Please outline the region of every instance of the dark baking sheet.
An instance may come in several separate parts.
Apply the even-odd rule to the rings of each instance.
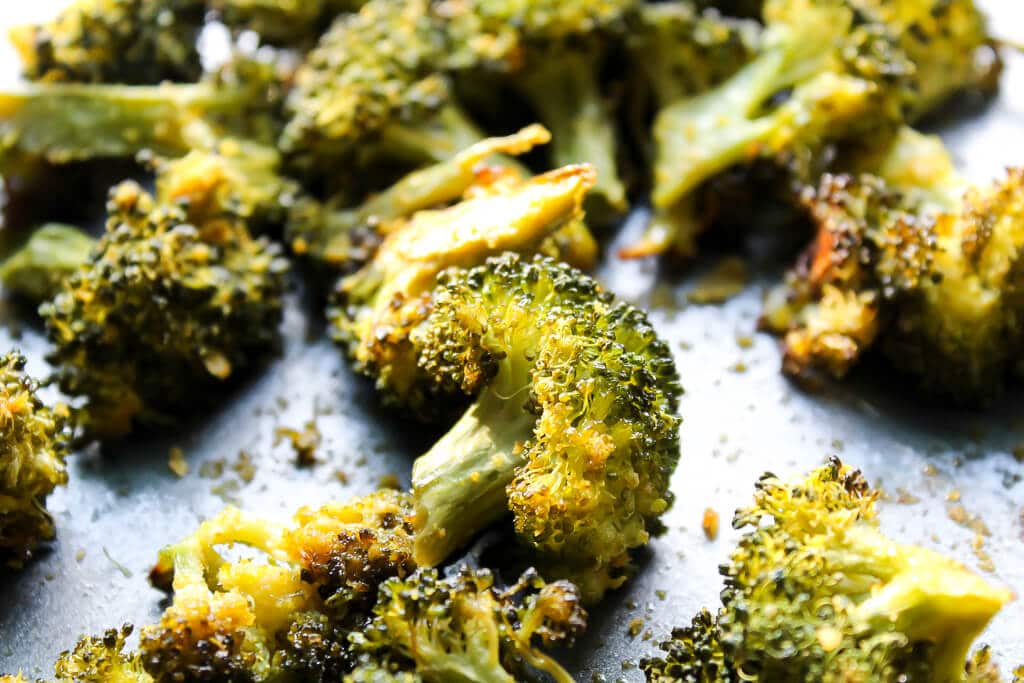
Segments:
[[[763,289],[778,278],[779,262],[767,255],[753,258],[751,282],[741,295],[720,306],[685,305],[685,292],[723,255],[707,254],[689,277],[665,280],[652,263],[605,263],[601,279],[624,296],[653,307],[652,318],[675,351],[687,394],[683,401],[682,460],[673,482],[678,501],[666,518],[669,531],[652,543],[638,578],[593,612],[588,636],[565,659],[582,680],[641,680],[635,665],[673,625],[683,623],[702,605],[715,604],[720,587],[717,569],[736,538],[728,524],[733,509],[749,500],[756,477],[765,470],[786,473],[806,471],[833,453],[860,467],[890,495],[882,505],[883,526],[897,537],[953,555],[1020,594],[1024,588],[1024,469],[1011,452],[1024,441],[1024,393],[1020,389],[985,413],[953,413],[931,407],[883,367],[863,368],[850,381],[809,396],[780,377],[775,339],[754,332]],[[319,312],[296,291],[286,317],[284,355],[225,400],[221,408],[168,434],[141,436],[124,443],[75,454],[70,464],[71,483],[50,499],[60,533],[49,551],[20,574],[0,573],[0,671],[48,676],[53,658],[80,636],[126,622],[147,623],[158,617],[161,594],[147,586],[146,573],[160,547],[179,538],[229,502],[265,515],[286,518],[298,507],[365,493],[391,475],[408,485],[410,462],[430,437],[377,407],[372,389],[352,375],[338,352],[323,338]],[[1000,98],[940,128],[970,176],[984,181],[1024,158],[1024,58],[1012,55]],[[1024,661],[1024,602],[1007,606],[984,635],[1005,667]],[[43,375],[45,342],[25,312],[0,306],[0,350],[17,345],[31,357],[30,368]],[[301,428],[314,418],[323,436],[316,466],[299,468],[287,443],[274,444],[277,427]],[[1024,41],[1024,12],[1015,0],[989,0],[997,34]],[[2,3],[0,29],[30,15],[44,16],[62,3],[45,0],[23,9]],[[717,540],[708,542],[701,529],[702,512],[710,507],[720,514],[722,531]],[[191,471],[181,480],[166,465],[171,447],[183,449]],[[16,72],[7,52],[0,52],[0,83]],[[637,233],[639,217],[633,217],[623,234]],[[981,555],[973,547],[979,530],[984,530]],[[638,617],[642,624],[636,637],[628,629]]]

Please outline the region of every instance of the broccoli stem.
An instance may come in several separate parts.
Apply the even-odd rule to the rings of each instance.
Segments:
[[[522,464],[521,445],[531,437],[537,417],[524,410],[521,401],[502,398],[493,386],[487,388],[448,433],[414,463],[412,477],[413,489],[416,500],[416,537],[414,543],[414,560],[421,566],[435,566],[468,541],[479,531],[507,514],[506,487],[513,479],[516,468]]]
[[[466,149],[485,138],[485,134],[457,104],[449,103],[425,120],[407,124],[397,123],[386,126],[380,133],[380,144],[375,146],[374,152],[385,159],[407,161],[414,164],[443,162],[450,159],[461,150]]]
[[[620,176],[616,158],[616,135],[614,119],[603,97],[595,68],[598,57],[588,52],[568,49],[556,55],[543,55],[533,61],[516,80],[516,87],[529,102],[552,133],[551,161],[555,167],[588,162],[597,169],[597,183],[588,197],[589,203],[595,199],[603,205],[588,207],[588,214],[602,214],[622,212],[627,208],[626,191]]]
[[[211,146],[217,139],[201,119],[204,114],[236,111],[244,101],[244,93],[217,90],[206,84],[190,85],[130,86],[74,84],[35,84],[0,94],[0,136],[5,142],[0,145],[0,170],[22,154],[42,158],[54,163],[96,158],[131,157],[143,150],[171,156],[182,154],[195,146]]]
[[[37,303],[50,299],[58,293],[64,279],[86,263],[96,243],[95,239],[72,226],[54,223],[42,226],[33,233],[26,244],[0,265],[0,282],[8,289]]]

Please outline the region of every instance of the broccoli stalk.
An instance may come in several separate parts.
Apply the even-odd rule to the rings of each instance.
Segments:
[[[641,312],[615,301],[582,273],[540,258],[530,261],[506,254],[470,271],[449,271],[433,295],[433,311],[410,335],[422,368],[437,381],[476,396],[476,401],[446,435],[413,465],[413,488],[417,511],[416,560],[422,565],[435,565],[499,517],[510,512],[520,538],[553,575],[571,577],[590,601],[627,580],[630,550],[645,544],[671,500],[667,482],[678,458],[676,405],[679,391],[673,360]]]
[[[97,243],[95,239],[72,226],[60,224],[46,224],[33,231],[27,243],[0,265],[0,280],[5,288],[37,303],[50,299],[59,291],[63,281],[87,262]]]
[[[747,679],[838,682],[856,680],[950,683],[965,680],[965,665],[972,643],[999,609],[1013,597],[1008,590],[990,585],[958,563],[921,547],[900,544],[886,537],[877,526],[875,503],[879,492],[871,490],[859,472],[832,458],[829,464],[801,479],[786,481],[766,473],[758,483],[753,506],[737,511],[733,527],[747,530],[721,571],[725,578],[721,608],[715,617],[703,610],[688,628],[678,629],[664,646],[667,657],[642,662],[649,681],[705,681],[715,683]]]
[[[626,190],[618,169],[616,124],[601,89],[598,72],[603,58],[602,45],[567,45],[530,55],[527,64],[516,74],[514,82],[519,92],[525,96],[544,124],[552,133],[551,162],[554,167],[589,162],[597,171],[597,182],[588,198],[587,214],[607,217],[624,211],[627,207]]]

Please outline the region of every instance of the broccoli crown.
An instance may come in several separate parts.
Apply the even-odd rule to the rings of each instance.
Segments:
[[[37,395],[37,383],[24,373],[26,359],[17,351],[0,357],[0,468],[0,556],[10,565],[18,567],[28,558],[40,541],[52,538],[54,534],[53,522],[45,507],[46,497],[58,486],[68,482],[64,459],[67,452],[68,438],[65,409],[61,407],[54,409],[45,405]]]
[[[205,523],[188,539],[163,551],[151,575],[155,584],[171,584],[174,599],[158,624],[143,628],[139,652],[147,670],[157,681],[262,681],[291,676],[311,681],[336,680],[353,666],[347,635],[364,622],[377,597],[377,585],[389,578],[412,574],[411,505],[406,493],[383,491],[344,503],[331,503],[318,510],[301,509],[290,527],[283,527],[230,508]],[[217,549],[224,545],[240,546],[254,556],[229,562]]]
[[[85,637],[79,640],[72,650],[62,653],[55,664],[54,670],[57,683],[151,683],[152,679],[143,669],[138,656],[125,650],[127,640],[134,630],[131,625],[126,624],[119,629],[110,629],[100,637]]]
[[[580,218],[583,198],[594,182],[594,171],[588,166],[570,166],[526,180],[511,180],[489,187],[446,209],[416,212],[408,219],[384,225],[385,238],[372,260],[359,272],[342,280],[328,314],[333,338],[346,345],[360,372],[373,376],[387,403],[411,407],[427,419],[451,407],[452,399],[444,386],[425,377],[417,365],[416,353],[408,337],[430,312],[438,274],[451,265],[467,267],[482,263],[487,257],[507,251],[537,253],[551,244],[546,242],[556,231],[565,230]]]
[[[355,10],[362,4],[361,0],[212,0],[208,3],[217,13],[219,19],[232,29],[256,31],[264,41],[274,44],[304,47],[317,38],[336,15]]]
[[[896,543],[880,532],[874,506],[878,493],[870,488],[860,473],[835,458],[803,479],[785,481],[766,473],[758,483],[753,506],[737,511],[733,526],[747,531],[721,571],[725,578],[721,609],[713,622],[705,612],[666,647],[670,659],[645,664],[652,674],[677,670],[692,676],[677,680],[898,681],[960,682],[972,642],[1011,595],[1009,591],[991,586],[956,562],[923,548]],[[708,668],[700,668],[696,652],[711,652]]]
[[[509,253],[474,269],[448,271],[434,295],[433,311],[413,336],[420,364],[437,382],[477,395],[477,400],[450,432],[414,464],[413,482],[417,505],[417,559],[422,564],[435,564],[491,521],[510,510],[520,539],[539,554],[547,572],[575,579],[589,601],[627,579],[630,550],[645,544],[672,499],[667,487],[679,456],[677,402],[681,392],[673,359],[641,311],[615,300],[590,278],[569,266],[539,256],[531,260]]]
[[[516,584],[504,590],[497,588],[491,572],[464,567],[448,578],[440,577],[435,569],[421,569],[405,579],[392,579],[381,585],[379,599],[368,626],[350,637],[360,663],[350,679],[355,681],[404,680],[403,673],[428,682],[457,681],[517,681],[529,671],[545,672],[554,681],[572,681],[571,676],[539,648],[570,643],[586,626],[586,615],[580,606],[578,591],[568,582],[545,583],[536,572],[528,571]]]
[[[154,84],[164,81],[194,81],[202,71],[196,41],[204,22],[205,4],[202,0],[175,0],[156,2],[148,0],[76,0],[50,23],[17,27],[11,31],[10,36],[22,59],[24,72],[28,79],[49,82]]]
[[[447,84],[436,72],[436,66],[444,50],[444,41],[430,13],[430,0],[396,3],[389,0],[371,0],[356,13],[340,16],[310,52],[296,74],[294,90],[288,100],[289,120],[281,138],[281,147],[287,154],[325,159],[343,158],[351,149],[353,144],[395,120],[420,117],[425,111],[436,111],[447,99]]]
[[[678,99],[703,92],[723,82],[753,57],[760,41],[760,27],[754,22],[740,21],[711,10],[701,10],[691,2],[679,1],[644,5],[633,19],[628,39],[631,61],[643,75],[659,107],[667,106]]]
[[[816,192],[805,192],[805,201],[818,230],[816,240],[788,277],[786,285],[770,300],[764,322],[769,328],[786,334],[784,370],[798,378],[821,368],[841,378],[868,348],[877,343],[899,367],[917,377],[926,390],[956,403],[979,403],[997,394],[1017,361],[1016,345],[1022,333],[1018,324],[1018,252],[1023,236],[1019,228],[1024,207],[1024,174],[1015,169],[989,187],[972,187],[953,170],[947,153],[937,141],[907,130],[897,136],[887,156],[870,155],[879,175],[825,176]]]
[[[151,422],[196,405],[198,388],[218,386],[277,344],[287,263],[277,245],[251,237],[242,221],[212,221],[198,226],[189,224],[181,208],[159,205],[135,183],[128,181],[111,190],[107,230],[85,266],[65,280],[58,295],[39,309],[55,347],[51,353],[63,391],[89,400],[82,416],[85,428],[98,435],[117,435],[129,432],[134,420]]]

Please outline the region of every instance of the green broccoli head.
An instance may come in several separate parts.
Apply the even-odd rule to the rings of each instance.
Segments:
[[[216,388],[277,345],[287,264],[276,244],[251,237],[242,221],[214,221],[198,226],[188,223],[181,208],[158,205],[133,182],[117,185],[111,192],[107,230],[85,266],[63,282],[60,293],[39,309],[54,347],[50,355],[63,391],[86,399],[87,404],[81,415],[84,428],[96,436],[114,436],[129,433],[134,422],[152,423],[194,407],[205,389]]]
[[[209,5],[217,13],[217,17],[233,30],[254,30],[263,41],[276,45],[306,47],[315,41],[335,16],[358,9],[363,4],[363,0],[210,0]]]
[[[381,225],[385,238],[372,260],[362,270],[340,281],[335,301],[328,313],[334,339],[347,346],[358,370],[374,378],[387,403],[409,407],[427,419],[449,409],[454,401],[448,388],[428,377],[417,365],[415,348],[408,337],[430,312],[438,274],[450,266],[469,267],[483,262],[487,257],[510,250],[530,254],[553,249],[568,259],[576,252],[574,232],[590,237],[580,221],[582,200],[594,182],[594,172],[589,166],[570,166],[525,180],[510,178],[477,189],[465,200],[446,209],[415,212],[409,219]],[[569,244],[552,241],[552,237],[569,237]]]
[[[0,463],[0,556],[11,566],[20,567],[40,542],[54,537],[53,522],[45,507],[46,498],[58,486],[68,482],[64,460],[68,447],[67,415],[64,406],[47,407],[37,395],[37,383],[24,373],[26,359],[17,351],[0,357]]]
[[[803,479],[784,481],[768,473],[759,480],[753,505],[736,512],[734,527],[747,530],[722,571],[725,578],[721,609],[713,620],[705,611],[666,647],[669,659],[644,663],[653,680],[669,671],[688,674],[675,680],[714,681],[757,680],[828,681],[962,681],[971,643],[1012,594],[992,586],[957,563],[922,547],[899,544],[879,531],[875,507],[876,494],[859,473],[835,458]]]
[[[153,679],[145,671],[137,654],[126,650],[126,641],[135,629],[127,624],[119,629],[110,629],[100,637],[85,637],[79,640],[73,649],[62,654],[55,664],[54,670],[57,683],[152,683]]]
[[[1024,236],[1020,230],[1024,177],[1017,169],[989,187],[973,187],[955,171],[941,142],[906,129],[896,136],[884,155],[873,150],[867,157],[849,162],[854,167],[872,166],[878,175],[826,176],[815,192],[806,192],[804,198],[819,232],[813,244],[787,278],[787,283],[769,299],[763,323],[768,328],[785,335],[785,372],[803,378],[821,369],[841,378],[871,346],[880,346],[896,366],[916,377],[926,390],[954,403],[979,403],[996,396],[1017,363],[1016,344],[1022,333],[1017,323],[1018,249]]]
[[[450,270],[433,296],[433,310],[411,336],[421,367],[442,386],[475,395],[476,401],[454,427],[413,465],[413,486],[417,509],[416,559],[421,565],[435,565],[489,524],[510,512],[520,539],[552,575],[572,577],[590,601],[625,581],[630,571],[629,551],[645,544],[672,499],[667,487],[679,456],[677,402],[681,391],[671,353],[639,310],[615,300],[588,277],[569,266],[539,257],[531,260],[509,253],[470,270]]]
[[[202,524],[196,532],[182,542],[163,551],[150,576],[155,584],[173,589],[173,599],[159,623],[142,629],[140,653],[147,670],[157,681],[263,681],[293,678],[312,681],[337,680],[354,665],[347,639],[350,632],[364,622],[377,599],[377,588],[385,579],[412,574],[412,508],[408,495],[386,490],[344,503],[331,503],[317,510],[301,509],[290,526],[281,526],[230,508]],[[220,551],[221,545],[242,548],[244,559],[228,560]]]
[[[576,590],[569,582],[545,583],[534,571],[527,572],[515,585],[503,590],[496,586],[491,572],[464,567],[448,578],[440,577],[435,569],[421,569],[405,579],[391,579],[381,586],[380,597],[367,626],[350,637],[360,663],[350,678],[355,681],[397,680],[450,681],[516,681],[529,672],[543,672],[553,681],[568,682],[573,678],[540,648],[568,644],[584,629],[587,621]]]
[[[430,0],[396,3],[386,0],[371,0],[358,13],[340,16],[306,57],[295,78],[295,87],[288,101],[289,120],[281,138],[281,148],[303,167],[331,166],[341,159],[351,158],[357,144],[380,135],[383,129],[403,121],[422,121],[448,102],[447,82],[436,70],[445,49],[445,42],[430,11]],[[448,152],[453,153],[465,145],[459,145]]]
[[[50,23],[16,27],[9,34],[22,60],[24,73],[29,79],[47,82],[154,84],[164,81],[194,81],[202,71],[196,41],[204,22],[205,4],[202,0],[173,0],[157,2],[146,0],[75,0]]]

